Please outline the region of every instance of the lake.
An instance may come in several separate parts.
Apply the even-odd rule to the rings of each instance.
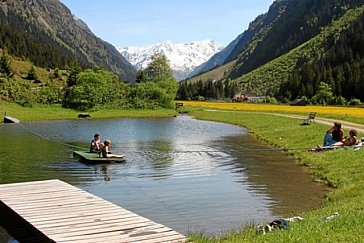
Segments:
[[[51,179],[59,179],[108,200],[133,212],[165,225],[184,234],[192,233],[219,234],[238,229],[248,224],[261,224],[280,217],[299,215],[303,211],[319,207],[326,191],[325,186],[313,182],[303,166],[299,166],[293,158],[260,142],[251,136],[245,128],[221,123],[197,120],[187,116],[179,116],[174,118],[158,119],[120,119],[52,121],[16,124],[5,124],[0,127],[0,183],[9,183]],[[108,164],[90,165],[81,163],[72,157],[72,150],[87,149],[94,133],[99,133],[102,139],[111,139],[111,152],[126,154],[126,162],[119,164]],[[0,240],[4,235],[4,230],[0,229]]]

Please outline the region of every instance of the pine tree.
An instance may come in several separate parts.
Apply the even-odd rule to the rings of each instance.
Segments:
[[[4,50],[1,55],[0,58],[0,76],[10,77],[12,76],[11,67],[11,59],[7,51],[8,50]]]
[[[36,71],[34,67],[35,66],[31,66],[31,67],[28,72],[27,75],[26,79],[31,80],[37,80],[38,78]]]

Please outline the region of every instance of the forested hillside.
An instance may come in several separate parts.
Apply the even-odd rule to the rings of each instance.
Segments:
[[[22,16],[17,15],[10,11],[7,12],[7,16],[3,11],[0,11],[0,48],[9,50],[7,51],[15,56],[26,58],[36,65],[39,66],[53,68],[63,68],[77,62],[88,64],[87,61],[76,57],[72,51],[64,46],[57,42],[31,22],[26,22]]]
[[[0,2],[0,48],[8,50],[10,54],[30,60],[36,65],[43,67],[59,68],[63,68],[71,63],[77,62],[84,67],[102,67],[117,74],[122,81],[135,82],[136,71],[132,66],[113,46],[97,37],[91,32],[85,23],[73,16],[69,9],[58,0],[27,0],[23,1],[15,0],[8,0]]]
[[[323,48],[325,53],[311,62],[305,62],[289,74],[288,80],[281,85],[279,95],[283,97],[294,98],[301,96],[306,96],[310,98],[315,95],[314,91],[318,89],[320,82],[324,82],[330,85],[333,93],[337,97],[342,96],[349,99],[356,98],[364,101],[364,14],[362,14],[346,28],[342,32],[332,33],[328,36]],[[347,22],[346,18],[342,18],[343,23]]]
[[[253,52],[247,54],[243,53],[238,58],[236,67],[234,67],[229,77],[233,79],[238,77],[245,73],[255,69],[264,64],[284,54],[314,37],[319,34],[322,28],[332,23],[332,21],[341,17],[348,9],[357,7],[363,4],[364,0],[289,0],[288,2],[287,9],[274,23],[270,30],[259,42]]]
[[[363,59],[362,47],[359,43],[363,38],[363,26],[362,22],[364,7],[353,10],[348,10],[346,14],[331,25],[323,30],[319,35],[302,45],[286,54],[237,79],[240,85],[240,89],[261,95],[269,95],[274,96],[280,99],[287,99],[292,100],[298,97],[314,98],[317,95],[322,83],[327,84],[332,93],[332,96],[343,97],[348,100],[364,97],[360,93],[360,87],[362,87],[363,79],[362,65]],[[330,101],[335,102],[335,99]]]

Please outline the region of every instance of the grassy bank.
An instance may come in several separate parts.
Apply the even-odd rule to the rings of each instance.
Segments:
[[[212,120],[246,127],[258,138],[274,146],[282,148],[300,148],[296,150],[289,150],[290,154],[298,159],[302,165],[308,166],[310,172],[315,180],[326,184],[335,189],[325,198],[322,208],[300,215],[306,219],[301,222],[291,223],[289,230],[272,232],[265,235],[257,234],[256,227],[248,227],[240,232],[231,233],[219,238],[208,238],[201,236],[193,236],[192,241],[197,242],[361,242],[364,235],[363,229],[364,221],[364,165],[363,161],[364,149],[356,151],[349,149],[331,151],[316,153],[308,152],[306,148],[314,147],[321,142],[327,126],[316,124],[308,126],[301,126],[302,121],[294,119],[253,112],[240,111],[224,112],[205,111],[201,109],[191,109],[190,114],[200,119]],[[323,218],[330,215],[337,211],[341,215],[328,222],[324,222]],[[290,183],[285,180],[282,174],[282,183]],[[301,190],[297,187],[297,193]]]
[[[35,106],[31,107],[23,107],[16,104],[2,101],[0,101],[0,114],[5,114],[6,111],[9,116],[14,117],[18,119],[22,122],[45,120],[56,120],[73,119],[77,119],[78,113],[84,113],[76,110],[62,108],[60,105]],[[86,112],[94,118],[98,119],[103,118],[111,118],[128,117],[132,118],[147,117],[171,117],[176,114],[174,110],[128,110],[106,109],[94,110]]]

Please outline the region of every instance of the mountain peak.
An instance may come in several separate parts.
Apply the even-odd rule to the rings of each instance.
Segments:
[[[163,42],[143,47],[129,46],[131,47],[118,48],[118,50],[132,65],[138,69],[143,69],[147,67],[151,61],[152,56],[159,53],[164,54],[167,58],[177,80],[183,80],[193,69],[209,59],[212,56],[223,49],[223,46],[212,40],[194,41],[186,44],[176,43],[170,40],[165,40]]]

